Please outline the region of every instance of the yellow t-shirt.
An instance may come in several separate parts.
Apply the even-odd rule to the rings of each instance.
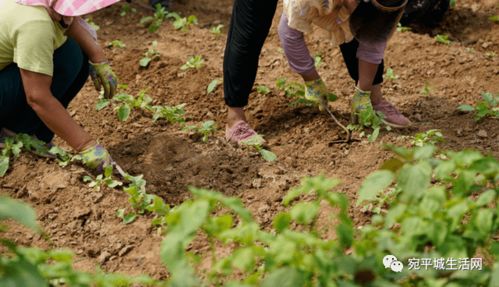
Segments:
[[[46,10],[42,7],[25,6],[16,3],[16,0],[0,0],[0,71],[12,63],[16,63],[18,67],[30,71],[53,76],[53,54],[55,50],[65,43],[66,39],[63,29],[60,24],[53,21]]]

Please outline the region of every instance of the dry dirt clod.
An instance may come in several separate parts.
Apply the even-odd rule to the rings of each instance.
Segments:
[[[481,129],[483,130],[479,130],[477,134],[478,136],[482,138],[487,138],[488,136],[488,134],[485,130]]]
[[[118,256],[122,257],[123,256],[130,252],[134,247],[133,245],[127,245],[124,247],[118,252]]]
[[[102,265],[110,258],[111,254],[107,251],[104,251],[99,255],[98,260],[99,264]]]

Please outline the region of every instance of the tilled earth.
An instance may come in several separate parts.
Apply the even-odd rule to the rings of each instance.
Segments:
[[[93,21],[99,25],[102,44],[120,38],[127,46],[123,49],[107,49],[107,53],[122,83],[129,84],[127,92],[134,94],[145,88],[157,104],[172,105],[185,103],[188,121],[194,123],[212,119],[218,123],[219,129],[207,144],[195,140],[177,126],[153,122],[148,116],[136,111],[126,123],[119,122],[111,108],[96,112],[97,95],[89,82],[69,108],[73,116],[110,150],[115,159],[131,174],[145,174],[149,192],[160,196],[174,206],[189,197],[187,186],[192,185],[217,190],[227,195],[240,197],[263,225],[269,224],[274,214],[281,209],[281,197],[304,176],[322,174],[343,180],[338,190],[346,194],[354,203],[361,180],[391,156],[382,146],[387,143],[408,146],[412,135],[430,129],[440,129],[446,138],[441,148],[457,150],[472,148],[497,157],[499,153],[499,123],[497,119],[488,119],[476,124],[472,115],[459,113],[455,108],[461,104],[475,104],[483,91],[499,93],[499,25],[488,20],[489,16],[499,14],[498,7],[494,0],[470,0],[458,1],[457,7],[450,11],[440,27],[427,31],[396,33],[390,44],[386,57],[386,66],[393,69],[398,78],[384,82],[384,94],[416,124],[411,129],[383,131],[376,142],[370,144],[366,139],[348,144],[335,144],[342,131],[325,115],[312,108],[290,105],[291,101],[275,87],[275,80],[282,77],[295,81],[299,78],[290,71],[279,44],[275,24],[263,50],[257,84],[271,87],[271,93],[264,96],[253,92],[248,109],[249,121],[265,138],[278,159],[274,164],[266,162],[253,152],[232,146],[224,141],[225,111],[221,86],[207,96],[206,87],[213,79],[222,78],[222,63],[226,34],[216,36],[209,31],[211,27],[220,24],[228,25],[232,1],[186,0],[173,5],[172,9],[184,15],[196,14],[200,23],[186,32],[177,31],[167,22],[157,33],[151,34],[138,24],[145,11],[139,7],[137,13],[120,17],[120,4],[93,15]],[[11,229],[10,237],[23,244],[55,248],[70,248],[77,253],[76,267],[93,271],[99,264],[104,270],[135,274],[146,273],[158,278],[166,276],[166,270],[161,264],[159,256],[161,237],[150,225],[147,215],[128,225],[122,224],[115,214],[116,209],[128,207],[127,196],[119,191],[105,190],[98,192],[86,186],[81,179],[85,172],[77,166],[61,168],[55,162],[26,154],[17,159],[10,173],[0,180],[0,191],[30,203],[36,209],[40,223],[50,238],[49,242],[20,228]],[[312,53],[321,55],[323,63],[318,70],[330,88],[339,98],[331,107],[345,125],[349,118],[349,101],[353,87],[338,49],[315,35],[307,38]],[[157,41],[160,58],[147,69],[139,69],[138,62],[153,40]],[[180,71],[180,67],[190,56],[199,54],[205,58],[206,66],[197,71]],[[357,225],[362,225],[369,216],[352,207],[351,214]],[[450,45],[435,43],[435,34],[448,34],[452,41]],[[206,246],[200,241],[192,249],[204,252]],[[422,93],[424,86],[429,87],[429,93]],[[280,8],[274,20],[276,25],[280,14]]]

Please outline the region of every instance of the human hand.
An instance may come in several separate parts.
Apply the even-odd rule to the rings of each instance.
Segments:
[[[310,101],[318,105],[320,111],[323,111],[327,109],[328,101],[329,97],[333,95],[328,91],[328,90],[324,82],[320,78],[312,81],[305,81],[305,98]]]
[[[90,169],[95,171],[102,172],[104,169],[106,167],[113,164],[113,161],[109,153],[102,145],[98,144],[94,144],[80,152],[81,159],[84,166]]]
[[[104,91],[104,97],[109,99],[115,96],[118,80],[109,63],[104,62],[102,63],[90,63],[90,74],[92,78],[95,87],[99,92],[103,87]]]

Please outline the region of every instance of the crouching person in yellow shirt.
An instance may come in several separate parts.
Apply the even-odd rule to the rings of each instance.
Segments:
[[[66,109],[71,101],[78,93],[86,81],[90,71],[98,89],[104,88],[105,97],[113,97],[117,84],[117,78],[107,62],[103,52],[95,40],[95,32],[78,16],[90,13],[119,1],[115,0],[89,1],[77,0],[70,1],[66,0],[0,0],[0,121],[1,135],[16,133],[26,133],[32,135],[45,142],[50,143],[55,134],[67,142],[73,149],[81,154],[87,168],[100,169],[112,163],[111,157],[106,149],[95,141],[69,114]]]

